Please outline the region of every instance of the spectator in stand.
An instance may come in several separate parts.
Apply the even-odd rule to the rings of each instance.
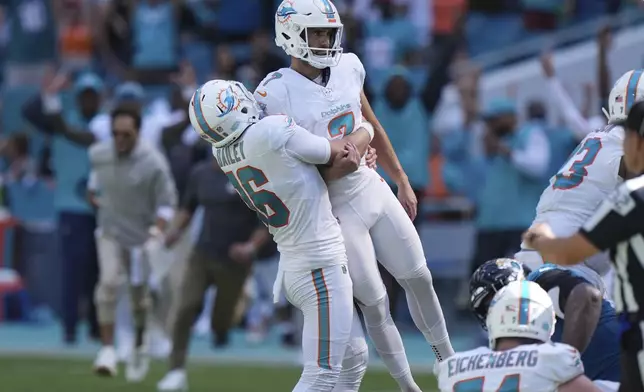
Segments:
[[[215,58],[214,72],[209,79],[236,80],[237,70],[237,65],[236,60],[229,46],[224,44],[217,46],[213,53]]]
[[[469,52],[471,56],[479,55],[484,52],[502,49],[514,44],[521,39],[523,32],[523,23],[519,9],[519,5],[517,0],[469,0],[467,27],[467,41],[469,45]]]
[[[420,49],[419,31],[407,21],[407,6],[390,0],[375,0],[374,5],[380,12],[380,18],[366,23],[364,33],[364,55],[363,59],[367,72],[386,70],[393,65],[401,62],[405,56]]]
[[[195,32],[207,36],[209,32],[201,29],[200,25],[191,8],[181,1],[167,0],[143,0],[135,2],[130,2],[123,0],[115,0],[113,4],[104,8],[104,18],[105,22],[101,50],[103,56],[108,64],[113,64],[121,70],[121,76],[127,75],[145,85],[162,85],[167,83],[173,73],[179,69],[181,58],[180,50],[184,32]]]
[[[4,11],[6,21],[11,19],[9,37],[6,50],[6,60],[4,80],[6,84],[5,87],[22,86],[27,85],[37,87],[41,85],[47,72],[54,64],[57,54],[57,30],[55,20],[55,16],[59,2],[52,0],[37,0],[31,1],[5,0],[0,3],[0,10]]]
[[[217,15],[216,28],[216,33],[209,37],[210,41],[216,44],[226,44],[230,45],[243,44],[250,42],[255,31],[273,27],[274,21],[274,16],[277,6],[272,0],[237,0],[233,2],[217,2],[215,9]]]
[[[94,4],[90,2],[84,2],[80,0],[62,0],[62,9],[59,16],[60,59],[62,68],[71,73],[89,70],[92,64],[94,52],[94,39],[93,35],[97,20],[97,15]]]
[[[489,102],[483,114],[486,126],[483,143],[485,153],[484,172],[470,174],[485,177],[482,187],[478,190],[476,223],[477,231],[475,253],[471,266],[471,273],[487,260],[512,255],[518,250],[522,233],[532,222],[536,205],[544,188],[547,184],[549,174],[550,148],[548,139],[543,128],[536,124],[526,124],[522,125],[518,123],[516,104],[512,100],[505,98],[498,98]],[[463,307],[470,302],[464,300],[469,292],[469,282],[464,282],[458,304]]]
[[[452,194],[465,196],[472,202],[476,200],[476,193],[482,185],[482,175],[470,175],[470,172],[475,172],[482,167],[484,161],[482,147],[482,137],[484,130],[484,125],[479,116],[479,85],[480,69],[471,68],[466,70],[463,69],[456,73],[456,90],[454,100],[447,103],[441,108],[441,117],[436,118],[436,124],[440,120],[444,129],[436,128],[441,142],[441,150],[445,160],[443,171],[446,186]]]
[[[273,43],[270,35],[265,31],[258,31],[253,34],[251,44],[251,53],[250,60],[245,64],[241,66],[237,72],[239,76],[239,80],[243,82],[248,89],[254,89],[264,76],[269,73],[284,67],[288,64],[286,59],[281,52],[276,51],[277,47]]]
[[[404,170],[407,174],[418,201],[418,213],[413,223],[418,227],[422,220],[422,201],[424,197],[424,191],[428,183],[427,163],[429,159],[430,144],[429,121],[441,97],[443,89],[449,82],[448,68],[462,40],[462,29],[460,26],[443,46],[442,51],[429,70],[426,83],[419,96],[415,93],[413,83],[408,70],[400,66],[393,69],[386,82],[384,96],[374,102],[374,111],[383,126],[388,132],[389,137]],[[395,315],[400,291],[400,286],[394,282],[393,277],[381,266],[381,274],[388,288],[392,315]],[[381,175],[387,180],[393,191],[397,194],[397,185],[381,170]]]
[[[29,137],[27,133],[15,133],[6,141],[0,145],[0,153],[6,160],[8,166],[3,176],[3,180],[7,182],[24,182],[27,184],[32,184],[36,181],[38,174],[38,169],[36,163],[29,153],[30,148]]]
[[[569,13],[573,3],[568,0],[521,0],[521,4],[523,9],[523,17],[524,27],[528,34],[535,34],[554,31],[559,24],[560,14]]]
[[[100,20],[96,37],[98,44],[99,57],[103,66],[111,73],[121,78],[125,77],[132,57],[131,38],[132,33],[129,21],[129,0],[109,0],[102,3],[100,9]]]
[[[98,111],[84,128],[79,127],[75,127],[61,118],[53,132],[79,146],[88,147],[96,142],[108,140],[111,138],[111,118],[109,114]],[[119,106],[127,106],[135,111],[146,112],[145,99],[145,93],[143,88],[139,83],[133,82],[126,82],[117,86],[114,92],[113,103]],[[161,133],[168,120],[169,113],[163,111],[159,111],[144,115],[141,130],[141,135],[146,141],[159,148],[161,147]]]
[[[76,100],[69,106],[63,104],[60,94],[67,82],[67,74],[61,73],[47,78],[39,95],[25,104],[23,111],[24,118],[33,124],[38,130],[53,135],[52,149],[52,163],[56,178],[55,199],[54,203],[58,214],[58,232],[60,236],[60,247],[63,264],[63,311],[64,341],[69,344],[76,343],[77,337],[79,299],[92,295],[97,277],[97,265],[94,232],[96,225],[93,208],[87,202],[85,195],[89,173],[89,162],[86,147],[69,140],[64,136],[63,132],[73,128],[75,133],[92,136],[88,128],[90,121],[99,113],[103,88],[102,81],[95,74],[83,74],[76,80],[73,90]],[[99,333],[93,305],[89,315],[91,337],[97,338]]]
[[[467,0],[432,0],[433,25],[432,26],[432,43],[438,47],[445,41],[449,40],[456,27],[456,21],[453,15],[466,15]]]

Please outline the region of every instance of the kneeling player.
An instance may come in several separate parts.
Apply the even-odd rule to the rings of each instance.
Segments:
[[[190,104],[189,112],[192,124],[202,137],[213,145],[213,154],[232,185],[249,207],[257,212],[259,217],[268,227],[280,251],[279,269],[274,290],[276,298],[283,286],[287,299],[304,313],[304,327],[302,339],[304,366],[301,378],[293,391],[357,391],[366,368],[367,358],[367,346],[353,306],[353,285],[348,273],[346,253],[339,224],[332,213],[327,188],[315,165],[338,164],[346,173],[357,170],[360,160],[373,136],[373,129],[367,124],[342,141],[331,141],[311,134],[297,125],[291,118],[281,115],[260,118],[260,110],[251,93],[239,82],[216,80],[207,83],[197,90]]]
[[[486,320],[486,325],[489,332],[489,348],[481,347],[466,352],[458,353],[439,364],[438,382],[441,392],[462,392],[471,391],[494,392],[498,391],[565,392],[600,392],[584,374],[584,367],[577,350],[569,345],[550,342],[550,337],[554,331],[556,321],[552,301],[546,292],[534,282],[522,280],[510,283],[492,298]]]
[[[613,306],[610,302],[602,298],[600,291],[574,270],[565,269],[551,264],[545,264],[533,271],[513,259],[495,259],[487,262],[476,270],[470,281],[471,307],[484,328],[490,302],[494,294],[503,287],[515,281],[525,279],[535,282],[548,293],[552,300],[558,321],[552,340],[569,344],[581,351],[586,375],[594,381],[602,380],[603,390],[614,391],[619,387],[620,376],[619,327]]]

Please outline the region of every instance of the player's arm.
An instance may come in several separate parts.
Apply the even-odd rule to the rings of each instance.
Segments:
[[[347,143],[351,143],[356,146],[359,156],[363,157],[374,134],[374,130],[372,125],[365,121],[361,125],[359,129],[347,137],[342,139],[331,141],[331,148],[336,150],[334,161],[331,166],[319,166],[318,168],[325,181],[331,181],[341,178],[358,169],[344,160],[337,159],[344,156]]]
[[[594,333],[599,320],[602,306],[602,293],[571,270],[552,265],[544,265],[527,277],[529,280],[533,280],[548,292],[552,299],[557,315],[565,318],[562,342],[574,347],[581,352],[585,351]]]
[[[367,149],[375,134],[375,130],[373,126],[367,121],[363,121],[360,125],[357,131],[352,132],[351,134],[343,139],[355,145],[361,157],[366,153]]]
[[[624,183],[602,203],[596,212],[575,235],[563,238],[556,238],[550,233],[544,232],[537,226],[523,237],[528,245],[539,252],[546,261],[561,265],[574,265],[631,237],[641,231],[641,224],[644,220],[644,177],[638,177]]]
[[[588,346],[596,329],[600,317],[602,306],[602,295],[600,291],[587,282],[583,282],[575,285],[570,291],[565,300],[564,308],[565,320],[562,337],[562,342],[572,346],[583,353]]]
[[[287,153],[303,162],[315,165],[326,165],[332,163],[344,150],[346,145],[352,141],[349,138],[331,141],[327,139],[312,134],[300,126],[290,123],[290,134],[284,146]],[[355,133],[366,134],[367,139],[369,136],[368,130],[361,128]],[[361,141],[366,135],[360,135],[356,140]]]
[[[593,384],[593,383],[589,378],[584,375],[581,375],[566,383],[559,386],[558,389],[559,392],[601,392],[603,391]]]

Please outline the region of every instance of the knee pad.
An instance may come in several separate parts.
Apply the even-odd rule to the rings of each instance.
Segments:
[[[414,279],[419,279],[428,280],[431,284],[432,280],[432,275],[425,263],[414,270],[410,271],[406,274],[402,276],[396,278],[397,282]]]
[[[358,304],[363,314],[364,320],[365,325],[369,327],[378,326],[384,323],[390,315],[389,304],[388,296],[386,295],[373,303],[369,305],[363,304]]]

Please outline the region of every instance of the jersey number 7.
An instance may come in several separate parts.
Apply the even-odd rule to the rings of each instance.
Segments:
[[[453,392],[484,392],[485,377],[475,378],[461,381],[453,385]],[[496,392],[519,392],[520,380],[520,374],[512,374],[505,377]]]
[[[253,210],[256,211],[261,221],[268,226],[275,228],[279,228],[288,225],[290,217],[290,211],[279,197],[273,192],[260,188],[266,185],[269,181],[262,170],[251,166],[246,166],[236,170],[236,172],[225,172],[228,179],[247,206]]]
[[[602,143],[600,138],[589,138],[575,149],[566,163],[555,176],[553,184],[553,189],[564,190],[568,190],[576,187],[580,185],[588,174],[587,167],[592,165],[602,147]]]

